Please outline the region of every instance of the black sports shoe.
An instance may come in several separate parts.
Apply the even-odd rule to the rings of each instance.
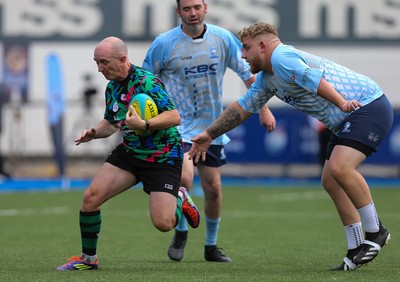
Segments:
[[[345,258],[344,258],[342,262],[339,266],[329,269],[332,271],[350,271],[354,270],[360,266],[359,264],[355,264],[352,260],[356,254],[360,251],[361,247],[362,246],[360,246],[355,249],[348,250],[348,251]]]
[[[357,253],[353,259],[354,264],[365,264],[372,261],[376,257],[383,246],[387,244],[391,237],[389,231],[381,224],[379,232],[373,233],[366,232],[365,240],[361,247],[360,251]]]
[[[337,267],[332,268],[329,270],[334,271],[351,271],[357,269],[360,265],[355,264],[350,260],[346,257],[343,260],[342,264]]]
[[[205,250],[204,254],[205,260],[215,262],[232,262],[232,259],[224,254],[222,250],[215,245],[213,246],[205,246]]]
[[[173,238],[168,250],[168,257],[172,260],[177,261],[181,261],[183,257],[184,249],[187,241],[188,231],[180,231],[176,230]]]

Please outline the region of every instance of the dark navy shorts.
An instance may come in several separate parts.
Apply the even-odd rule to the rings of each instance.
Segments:
[[[125,150],[125,145],[119,144],[112,152],[105,161],[121,169],[131,172],[136,177],[137,181],[135,185],[142,181],[143,185],[143,189],[148,195],[151,192],[166,192],[172,194],[177,197],[181,179],[182,161],[177,161],[176,164],[148,162],[137,158]]]
[[[223,145],[211,145],[207,151],[206,154],[206,160],[203,162],[200,157],[198,164],[200,164],[211,167],[219,167],[227,163],[227,161]],[[190,143],[184,142],[184,149],[183,147],[184,153],[185,153],[189,152],[192,146],[192,144]],[[194,165],[196,165],[195,161],[194,163],[193,161]]]
[[[385,95],[382,96],[370,103],[358,109],[349,115],[344,121],[339,135],[332,134],[328,146],[327,155],[326,159],[329,159],[335,145],[342,145],[351,147],[363,153],[368,157],[374,152],[376,152],[378,147],[389,132],[393,123],[393,115],[394,115],[392,107],[389,101]]]

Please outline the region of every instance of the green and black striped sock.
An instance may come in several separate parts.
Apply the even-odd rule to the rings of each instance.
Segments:
[[[96,255],[98,237],[101,227],[101,215],[100,210],[92,212],[84,212],[80,211],[80,219],[79,221],[81,234],[82,248],[82,253],[91,256]]]
[[[176,216],[176,221],[175,228],[176,226],[179,222],[182,217],[182,199],[179,195],[177,198]]]

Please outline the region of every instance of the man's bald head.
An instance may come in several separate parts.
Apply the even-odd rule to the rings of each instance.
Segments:
[[[98,66],[98,71],[103,73],[104,76],[109,80],[114,80],[121,81],[126,78],[129,72],[130,66],[130,62],[128,58],[128,50],[127,46],[124,41],[116,37],[107,37],[98,43],[94,51],[94,59]]]
[[[108,37],[99,42],[99,43],[96,47],[95,52],[95,54],[97,49],[101,52],[108,52],[112,54],[116,57],[126,56],[127,57],[128,56],[128,52],[127,45],[122,40],[117,37]]]

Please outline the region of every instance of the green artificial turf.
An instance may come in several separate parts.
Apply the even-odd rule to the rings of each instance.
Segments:
[[[179,263],[170,261],[166,254],[173,232],[161,233],[152,226],[148,213],[148,195],[139,189],[132,189],[112,199],[102,207],[102,227],[98,246],[99,270],[61,272],[56,270],[69,256],[80,255],[80,239],[78,219],[82,190],[65,192],[49,192],[0,194],[0,281],[200,281],[398,281],[400,275],[399,244],[398,240],[400,216],[399,209],[400,189],[382,189],[373,186],[372,191],[379,215],[392,234],[392,239],[375,261],[352,272],[333,272],[328,269],[341,263],[347,247],[344,230],[331,201],[321,188],[260,187],[246,188],[225,187],[223,194],[223,210],[218,241],[218,245],[233,259],[233,263],[211,263],[204,260],[203,255],[205,232],[204,216],[198,229],[190,229],[184,259]],[[193,197],[202,213],[203,211],[203,197]]]

